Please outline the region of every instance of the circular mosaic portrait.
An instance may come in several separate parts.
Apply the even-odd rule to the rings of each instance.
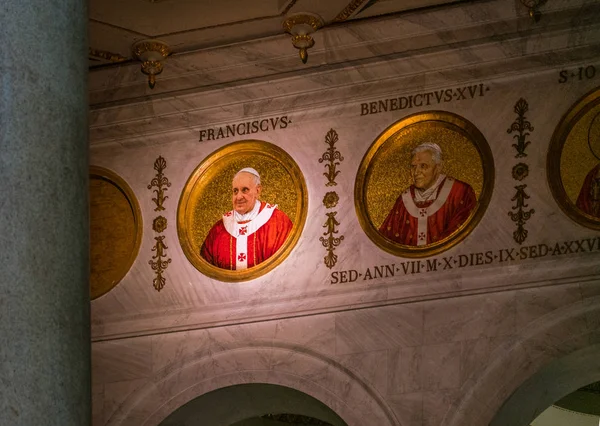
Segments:
[[[206,275],[223,281],[234,282],[254,279],[272,270],[288,256],[300,237],[306,218],[308,197],[304,178],[297,164],[284,150],[268,142],[253,140],[247,140],[230,144],[210,154],[194,171],[186,183],[178,206],[177,225],[179,238],[186,257],[198,270]]]
[[[381,248],[395,255],[406,257],[425,257],[444,251],[466,237],[481,219],[490,200],[494,182],[494,165],[489,145],[479,130],[467,120],[455,114],[441,111],[412,114],[388,127],[372,144],[361,162],[355,185],[355,206],[361,226],[372,241]]]
[[[547,177],[553,195],[562,210],[573,220],[581,225],[593,229],[600,230],[600,88],[583,97],[566,113],[556,128],[551,141],[547,159]]]
[[[141,242],[142,230],[142,221],[140,208],[133,192],[127,183],[115,173],[102,167],[92,166],[90,170],[90,287],[91,299],[98,298],[112,289],[123,279],[131,267],[138,253]]]

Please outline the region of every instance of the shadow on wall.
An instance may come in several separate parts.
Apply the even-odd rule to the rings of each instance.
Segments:
[[[177,409],[161,422],[159,426],[190,426],[200,424],[204,426],[263,426],[292,425],[297,424],[288,421],[295,418],[300,422],[311,418],[311,424],[325,426],[347,426],[345,422],[333,411],[327,406],[311,396],[297,390],[278,385],[255,383],[231,386],[211,391],[192,400]]]

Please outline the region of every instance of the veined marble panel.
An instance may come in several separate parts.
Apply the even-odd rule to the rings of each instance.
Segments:
[[[170,58],[175,74],[188,82],[169,82],[167,71],[161,75],[155,92],[138,93],[140,86],[130,67],[92,73],[91,163],[111,169],[127,182],[136,195],[142,211],[144,231],[139,254],[127,276],[113,290],[92,303],[93,340],[197,329],[330,312],[342,318],[352,309],[498,291],[550,286],[595,281],[600,274],[599,250],[532,259],[538,244],[553,245],[585,238],[600,248],[600,233],[573,223],[558,207],[546,182],[546,157],[550,139],[561,117],[581,96],[600,85],[598,3],[589,0],[553,1],[544,7],[541,21],[534,25],[513,0],[494,0],[322,29],[312,68],[288,67],[288,47],[276,38],[263,40],[264,58],[262,69],[243,54],[246,43]],[[444,110],[464,117],[480,130],[490,146],[495,164],[495,184],[489,206],[477,227],[459,244],[420,263],[384,252],[369,239],[359,224],[354,201],[355,180],[363,157],[379,134],[396,121],[416,112]],[[189,175],[208,155],[227,144],[248,138],[268,141],[286,150],[303,172],[308,188],[308,219],[297,244],[282,264],[267,274],[245,283],[225,283],[202,275],[185,257],[177,235],[177,204]],[[513,105],[522,97],[528,102],[527,120],[533,125],[526,160],[530,170],[527,182],[528,205],[536,211],[525,226],[529,234],[522,246],[513,241],[514,222],[509,218],[516,182],[510,174],[515,163],[512,134],[506,132],[516,118]],[[148,185],[155,174],[153,163],[159,155],[167,159],[165,174],[171,183],[162,213],[169,225],[164,233],[168,256],[172,261],[165,273],[166,286],[158,293],[151,283],[155,276],[149,264],[155,242],[151,224],[156,214]],[[286,115],[291,122],[287,127],[242,136],[200,141],[200,130]],[[326,217],[323,196],[332,189],[340,196],[336,210],[343,242],[335,251],[338,261],[331,270],[324,264],[325,250],[320,241]],[[336,187],[325,187],[324,164],[317,161],[326,150],[325,135],[333,128],[339,137],[336,147],[343,156]],[[429,93],[423,105],[366,115],[372,102]],[[516,318],[512,301],[494,307],[510,310],[505,323],[498,324],[500,335],[527,319],[522,314],[531,298],[525,293]],[[336,341],[336,351],[348,354],[368,350],[364,341]],[[566,83],[558,83],[562,69],[575,75],[580,67],[597,70],[592,78],[570,77]],[[385,328],[371,334],[372,350],[388,348]],[[439,335],[425,334],[425,344],[449,343],[453,337],[442,330]],[[450,102],[438,100],[440,91],[468,92],[474,87],[473,96],[453,96]],[[461,338],[491,337],[465,325]],[[471,319],[466,317],[451,328],[455,334]],[[386,265],[396,272],[391,276],[376,276]],[[356,271],[357,280],[344,282],[350,271]],[[490,264],[475,264],[490,255]],[[258,69],[244,78],[247,67]],[[456,301],[440,309],[452,310]]]
[[[418,13],[411,13],[377,20],[377,25],[360,21],[332,27],[326,27],[315,33],[316,46],[311,49],[309,67],[338,66],[346,67],[349,61],[364,61],[374,57],[398,54],[405,57],[419,50],[444,48],[450,44],[476,40],[486,37],[500,37],[512,33],[536,32],[527,14],[527,9],[510,0],[495,0],[481,3],[466,3]],[[136,98],[140,100],[161,93],[196,90],[203,87],[219,85],[233,81],[267,78],[282,72],[305,72],[307,67],[300,63],[287,35],[282,35],[253,42],[236,44],[218,49],[209,49],[169,58],[165,71],[159,78],[156,88],[151,92],[147,87],[146,79],[139,71],[139,67],[134,65],[94,71],[90,82],[91,104],[116,102]],[[597,5],[593,0],[562,0],[545,5],[543,12],[544,19],[537,24],[539,29],[562,25],[582,27],[586,23],[596,21]]]
[[[308,219],[299,242],[284,263],[265,276],[243,283],[225,283],[203,276],[186,259],[178,242],[176,223],[177,202],[187,178],[201,161],[213,151],[242,137],[198,142],[200,123],[186,130],[185,135],[164,133],[165,142],[150,141],[144,144],[98,145],[92,149],[91,163],[109,168],[126,180],[139,199],[145,226],[140,253],[131,270],[118,286],[92,304],[94,339],[188,329],[340,310],[350,306],[370,306],[505,289],[543,286],[590,280],[600,273],[599,254],[592,252],[519,260],[521,248],[541,244],[552,245],[566,241],[598,238],[598,232],[576,225],[559,210],[546,182],[545,162],[550,138],[562,115],[578,98],[598,85],[600,78],[558,84],[559,69],[550,67],[539,73],[472,82],[490,88],[483,96],[442,104],[416,107],[409,110],[361,115],[363,99],[345,105],[302,110],[288,115],[292,122],[288,128],[256,133],[252,137],[269,141],[285,149],[298,164],[306,179],[309,197]],[[364,153],[379,133],[396,120],[409,114],[438,108],[464,116],[482,131],[493,153],[496,171],[496,182],[490,204],[481,222],[462,243],[436,256],[440,270],[367,280],[363,277],[368,268],[373,275],[375,266],[394,265],[396,269],[410,271],[410,261],[384,252],[370,241],[358,223],[354,203],[355,177]],[[531,168],[527,181],[530,206],[537,211],[527,223],[528,239],[521,247],[511,237],[516,226],[507,215],[513,205],[514,185],[511,170],[515,162],[512,136],[506,131],[516,117],[513,107],[522,96],[529,104],[527,118],[536,129],[531,133],[527,161]],[[337,250],[338,262],[331,271],[323,264],[325,251],[319,241],[326,216],[322,200],[326,191],[323,165],[317,161],[327,147],[323,138],[332,127],[340,135],[336,147],[344,156],[335,190],[340,198],[337,208],[340,234],[346,238]],[[152,193],[146,188],[155,173],[151,165],[160,154],[168,161],[164,174],[172,181],[163,213],[170,225],[164,233],[172,263],[166,273],[167,285],[159,294],[152,287],[153,272],[148,265],[154,240],[150,225],[155,215]],[[497,258],[490,264],[443,270],[444,258],[455,261],[490,250]],[[354,282],[341,283],[340,272],[354,269],[364,275]],[[418,86],[413,90],[404,89],[402,96],[435,89]],[[517,260],[503,261],[504,250],[513,250]],[[392,92],[383,98],[398,96]]]
[[[297,389],[319,398],[351,424],[368,425],[368,419],[377,418],[380,423],[407,426],[425,424],[436,426],[446,423],[485,426],[503,400],[530,376],[550,361],[587,347],[596,325],[585,321],[587,315],[598,315],[599,302],[582,303],[579,284],[542,289],[517,290],[513,294],[499,293],[442,300],[417,302],[408,306],[377,307],[340,314],[329,314],[234,326],[124,339],[118,342],[93,342],[95,357],[102,356],[104,360],[93,363],[94,377],[104,376],[94,392],[97,419],[103,418],[108,425],[128,424],[153,425],[190,399],[224,386],[255,382],[279,384]],[[504,329],[495,323],[513,322],[521,306],[534,304],[530,323]],[[425,337],[437,335],[435,343],[407,338],[405,330],[413,320],[419,322],[423,314],[425,320],[417,331]],[[350,353],[339,342],[356,342],[364,344]],[[503,306],[513,298],[517,309],[507,311],[493,306]],[[540,345],[552,333],[555,348]],[[375,347],[381,336],[388,340],[384,348]],[[336,353],[331,352],[330,342],[335,337]],[[440,309],[444,301],[453,309]],[[534,300],[537,294],[547,293],[544,298]],[[569,324],[582,324],[581,328],[570,328]],[[442,330],[450,338],[440,338]],[[475,332],[464,331],[470,326]],[[446,319],[448,326],[440,326]],[[349,338],[349,329],[355,334]]]
[[[117,143],[132,146],[163,144],[182,139],[198,140],[197,129],[260,118],[266,114],[297,113],[303,114],[323,108],[330,110],[334,104],[342,108],[349,103],[359,103],[387,97],[391,94],[400,96],[422,91],[427,92],[438,88],[473,84],[491,79],[515,78],[518,74],[530,74],[570,67],[576,68],[595,56],[600,40],[598,25],[579,28],[578,42],[574,43],[572,29],[561,29],[533,37],[530,43],[524,43],[518,35],[502,40],[487,40],[471,46],[456,47],[451,45],[444,49],[413,54],[409,61],[405,56],[390,56],[368,64],[348,65],[342,69],[320,69],[304,74],[282,74],[279,78],[248,83],[242,86],[227,84],[188,93],[172,92],[167,96],[129,101],[122,105],[94,107],[90,114],[90,142],[93,146],[110,143]]]

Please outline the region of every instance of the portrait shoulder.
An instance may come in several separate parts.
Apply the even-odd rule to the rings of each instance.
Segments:
[[[222,228],[225,229],[225,227],[223,217],[220,217],[213,225],[210,231],[214,231],[214,230]]]
[[[288,220],[290,220],[288,215],[282,210],[280,209],[278,205],[277,206],[276,204],[273,212],[273,216],[279,217],[281,218],[285,218]]]

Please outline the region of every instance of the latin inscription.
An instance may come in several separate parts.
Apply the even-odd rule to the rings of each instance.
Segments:
[[[483,97],[491,89],[487,85],[482,83],[478,84],[456,88],[449,88],[428,92],[414,94],[406,96],[384,99],[367,103],[360,103],[361,112],[361,116],[374,114],[391,111],[410,109],[415,107],[428,106]]]
[[[214,140],[225,138],[248,135],[260,132],[266,132],[278,129],[286,129],[292,122],[290,118],[286,115],[250,121],[213,128],[201,129],[199,132],[199,142]]]
[[[522,261],[526,260],[571,254],[595,252],[600,252],[600,237],[594,237],[577,240],[568,241],[552,244],[541,244],[526,246],[518,248],[507,248],[464,254],[448,256],[423,260],[413,260],[383,265],[368,267],[364,270],[353,270],[335,271],[331,273],[330,284],[346,283],[388,278],[426,273],[432,273],[485,265]]]
[[[593,79],[596,75],[596,68],[592,65],[584,67],[579,67],[576,69],[562,70],[559,72],[559,76],[558,83],[563,84],[572,81],[577,81],[588,80]]]

